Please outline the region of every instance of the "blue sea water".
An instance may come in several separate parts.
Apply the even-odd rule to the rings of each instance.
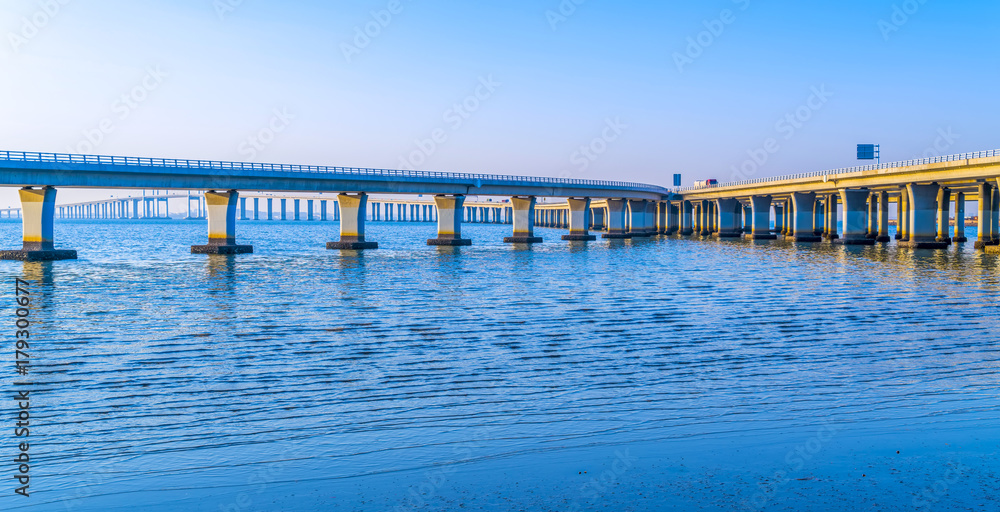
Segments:
[[[204,222],[58,221],[57,247],[78,249],[80,260],[49,263],[0,262],[0,322],[8,332],[0,353],[0,383],[14,390],[14,277],[31,281],[31,497],[14,494],[16,400],[4,399],[0,441],[0,510],[52,511],[545,510],[995,510],[998,484],[1000,259],[974,251],[971,242],[940,251],[763,242],[659,238],[573,243],[559,241],[560,230],[537,229],[546,242],[532,247],[503,245],[510,226],[469,224],[462,229],[474,247],[428,248],[436,226],[428,223],[373,223],[367,231],[382,248],[362,253],[325,250],[339,228],[332,222],[240,222],[237,240],[255,245],[255,254],[230,257],[190,255],[188,246],[205,242]],[[19,247],[20,223],[2,221],[0,247]]]

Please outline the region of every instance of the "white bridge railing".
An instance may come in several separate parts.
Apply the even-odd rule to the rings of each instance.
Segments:
[[[850,167],[830,170],[762,178],[717,184],[706,187],[687,187],[679,189],[679,193],[715,188],[745,186],[754,184],[785,180],[820,177],[828,175],[855,173],[883,169],[887,169],[946,162],[993,157],[1000,157],[1000,149],[991,150],[936,157],[920,159],[916,159],[880,164]]]
[[[442,172],[363,168],[218,161],[71,154],[6,151],[0,151],[0,161],[21,162],[35,162],[74,165],[109,165],[131,167],[152,167],[239,171],[261,171],[323,173],[356,176],[474,180],[551,185],[565,185],[588,186],[599,188],[614,188],[664,194],[670,193],[666,188],[648,184],[629,182],[523,176]]]

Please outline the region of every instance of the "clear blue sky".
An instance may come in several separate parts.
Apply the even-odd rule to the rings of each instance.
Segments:
[[[674,172],[684,173],[684,181],[713,177],[726,180],[772,137],[779,148],[751,173],[756,177],[853,165],[856,142],[881,142],[885,160],[998,148],[1000,61],[999,5],[988,1],[945,2],[940,0],[808,2],[741,0],[690,2],[583,0],[469,2],[421,0],[336,2],[241,0],[5,0],[0,6],[0,117],[0,145],[3,149],[260,161],[421,169],[635,180],[668,185]],[[276,131],[255,149],[248,138],[270,127]],[[808,121],[777,123],[796,111]],[[7,189],[0,198],[1,204],[11,204],[16,194]],[[67,190],[59,202],[86,194]],[[598,150],[586,156],[578,148],[592,144]],[[814,90],[826,90],[826,99],[810,98]],[[417,145],[437,135],[441,143]],[[366,28],[375,37],[357,38]]]

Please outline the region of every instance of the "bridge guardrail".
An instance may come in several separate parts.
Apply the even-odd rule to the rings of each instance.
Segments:
[[[111,165],[145,167],[169,167],[193,169],[248,171],[297,172],[323,173],[362,176],[483,180],[560,185],[582,185],[609,188],[618,188],[665,194],[669,192],[666,188],[642,183],[524,176],[481,174],[365,168],[320,166],[199,160],[112,156],[10,151],[0,151],[0,160],[16,162],[46,162],[72,164]]]
[[[686,187],[678,189],[678,193],[710,189],[749,185],[783,180],[807,178],[836,174],[847,174],[872,170],[887,169],[903,167],[981,158],[996,157],[1000,156],[1000,149],[951,155],[920,159],[914,159],[888,163],[842,168],[837,169],[762,178],[717,184],[706,187]]]

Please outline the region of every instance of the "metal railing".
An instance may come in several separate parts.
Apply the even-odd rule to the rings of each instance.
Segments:
[[[717,184],[705,187],[688,187],[677,189],[679,193],[727,187],[735,187],[776,181],[820,177],[830,175],[855,173],[875,170],[896,168],[973,159],[979,158],[1000,157],[1000,149],[928,158],[907,160],[882,164],[850,167],[830,170],[762,178]]]
[[[472,180],[553,185],[574,185],[609,188],[666,194],[668,190],[663,187],[648,184],[627,182],[504,175],[480,174],[364,168],[218,161],[135,157],[10,151],[0,151],[0,161],[52,163],[74,165],[109,165],[131,167],[152,167],[208,170],[322,173],[350,176],[365,176],[395,178],[422,178]]]

